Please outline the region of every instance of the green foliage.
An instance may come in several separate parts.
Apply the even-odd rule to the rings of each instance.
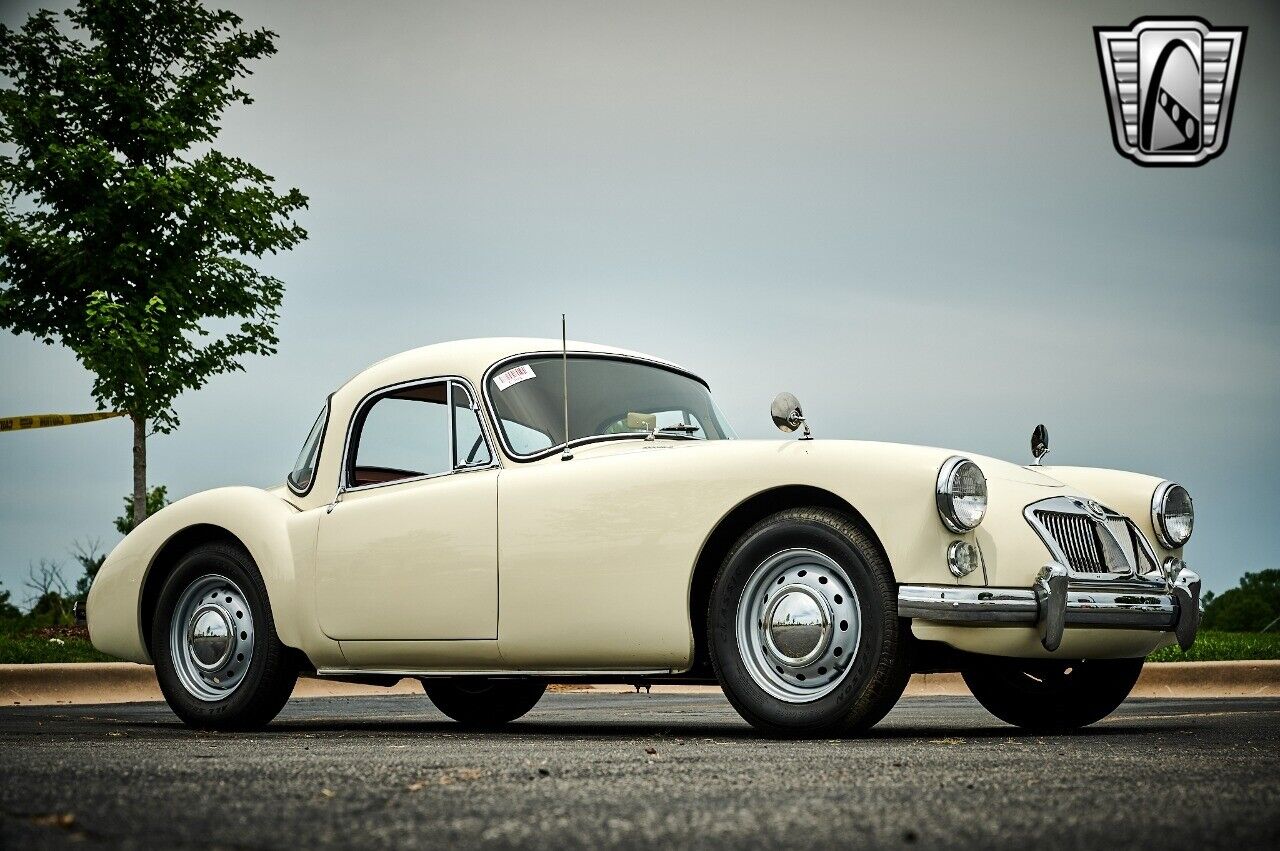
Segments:
[[[1206,611],[1204,623],[1209,628],[1226,632],[1249,632],[1262,630],[1275,616],[1263,596],[1238,588],[1230,590],[1215,598],[1212,607]]]
[[[225,108],[253,101],[238,83],[250,74],[246,63],[274,55],[274,32],[246,29],[234,13],[207,9],[195,0],[82,0],[62,18],[46,9],[32,14],[20,30],[0,29],[0,141],[0,327],[68,346],[95,376],[93,391],[99,407],[120,410],[164,433],[178,426],[173,400],[184,390],[199,388],[214,375],[240,369],[243,356],[273,354],[283,283],[254,270],[244,259],[291,248],[307,236],[292,218],[308,201],[296,188],[277,194],[273,178],[246,161],[212,149]],[[206,325],[212,320],[222,325],[220,337]]]
[[[11,603],[11,591],[0,589],[0,621],[4,621],[13,620],[21,617],[21,612],[16,606]]]
[[[66,624],[72,619],[72,601],[58,591],[48,591],[41,595],[34,604],[30,613],[34,622],[44,624]]]
[[[88,592],[97,574],[105,561],[106,554],[99,552],[99,542],[95,540],[83,543],[77,542],[73,547],[72,554],[77,563],[83,568],[83,574],[77,579],[73,601],[82,601],[87,600]]]
[[[1148,662],[1256,660],[1271,660],[1280,659],[1280,632],[1261,633],[1205,631],[1201,630],[1190,650],[1185,653],[1176,645],[1165,648],[1148,657]]]
[[[1262,630],[1280,615],[1280,569],[1269,569],[1245,574],[1238,588],[1231,589],[1219,595],[1205,595],[1202,629],[1245,632]]]
[[[166,486],[158,485],[148,490],[146,501],[146,516],[151,516],[169,504]],[[121,535],[127,535],[134,527],[134,499],[132,495],[126,495],[124,499],[124,513],[114,519],[114,526]]]
[[[66,628],[54,629],[35,628],[28,620],[0,620],[0,664],[26,664],[117,661],[93,648],[84,631]]]
[[[1280,616],[1280,569],[1273,568],[1253,573],[1245,573],[1240,584],[1240,590],[1254,594],[1261,598],[1271,610],[1274,616]]]

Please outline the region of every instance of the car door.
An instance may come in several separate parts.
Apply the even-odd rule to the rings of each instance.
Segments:
[[[346,487],[330,510],[319,520],[316,568],[317,615],[323,632],[331,638],[345,640],[497,639],[497,467],[469,388],[461,379],[444,378],[386,388],[362,402],[354,414],[341,474]]]

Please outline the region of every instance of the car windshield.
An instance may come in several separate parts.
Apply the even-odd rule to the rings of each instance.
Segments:
[[[569,400],[569,432],[573,441],[655,434],[658,438],[689,439],[726,439],[735,437],[703,383],[676,370],[630,360],[576,355],[568,356]],[[546,453],[564,444],[563,359],[549,354],[505,363],[488,381],[489,395],[505,442],[514,455],[528,458]]]

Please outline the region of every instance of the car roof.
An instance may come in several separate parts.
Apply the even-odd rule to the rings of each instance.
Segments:
[[[437,343],[405,351],[380,360],[359,373],[343,385],[335,395],[351,403],[378,389],[400,383],[438,376],[453,375],[468,379],[478,390],[485,372],[496,363],[520,355],[561,351],[561,340],[552,338],[476,338]],[[569,353],[611,354],[641,359],[686,371],[670,361],[642,353],[611,346],[571,340],[567,344]]]

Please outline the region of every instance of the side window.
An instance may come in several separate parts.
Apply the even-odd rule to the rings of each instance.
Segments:
[[[381,397],[364,411],[362,422],[358,424],[350,460],[349,479],[352,486],[385,483],[418,476],[448,472],[453,468],[448,405],[447,382],[436,382],[402,389]]]
[[[492,456],[483,432],[478,414],[473,407],[473,402],[465,387],[455,382],[452,387],[454,442],[454,463],[456,468],[487,466],[492,463]]]

